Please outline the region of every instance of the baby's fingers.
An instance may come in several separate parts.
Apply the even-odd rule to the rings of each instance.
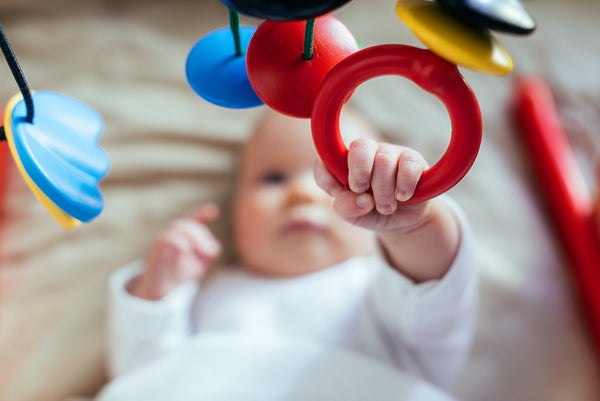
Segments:
[[[205,203],[196,207],[186,214],[186,218],[192,219],[200,223],[206,223],[210,222],[214,220],[219,216],[220,210],[218,205],[214,203]]]
[[[348,164],[349,174],[348,176],[349,186],[351,190],[357,193],[361,193],[367,191],[371,185],[374,161],[378,150],[378,145],[376,141],[368,138],[359,138],[351,143],[348,150]]]
[[[159,242],[156,256],[163,263],[168,262],[164,258],[171,259],[168,264],[171,268],[176,270],[171,273],[180,280],[196,279],[201,276],[206,271],[209,266],[221,253],[221,244],[207,227],[190,219],[181,219],[172,223],[161,236]]]
[[[381,214],[388,215],[396,211],[398,201],[405,201],[409,199],[413,196],[421,176],[427,165],[421,154],[410,148],[382,143],[379,147],[375,156],[373,168],[373,175],[371,185],[376,206],[377,211]]]
[[[397,207],[397,198],[396,200],[397,186],[398,163],[403,148],[385,143],[381,143],[376,152],[373,165],[373,174],[371,184],[372,189],[377,211],[381,214],[388,215],[394,213]]]
[[[207,226],[201,223],[188,219],[184,219],[177,222],[176,232],[175,236],[182,238],[181,243],[185,243],[188,250],[201,260],[211,260],[217,257],[221,251],[221,245]]]
[[[423,172],[428,166],[421,154],[411,149],[405,148],[399,156],[398,160],[395,191],[395,199],[399,201],[405,201],[409,199],[413,196],[419,181]]]

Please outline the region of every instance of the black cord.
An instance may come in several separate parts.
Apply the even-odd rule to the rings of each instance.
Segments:
[[[314,33],[315,19],[307,19],[305,27],[304,46],[303,59],[306,61],[310,61],[313,57]]]
[[[10,44],[1,24],[0,25],[0,47],[15,80],[24,99],[26,107],[26,121],[32,124],[34,116],[34,107],[31,92],[29,86]],[[0,141],[6,140],[5,133],[3,127],[0,127]]]

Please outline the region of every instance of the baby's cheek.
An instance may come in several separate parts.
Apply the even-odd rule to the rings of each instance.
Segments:
[[[261,215],[258,211],[249,210],[250,213],[245,214],[238,219],[235,229],[235,240],[236,250],[240,258],[244,258],[248,261],[256,259],[263,252],[264,248],[273,242],[271,230],[272,223],[267,216]]]
[[[238,258],[241,265],[247,265],[252,258],[253,252],[256,248],[252,240],[252,237],[242,230],[238,229],[235,236],[235,252]]]

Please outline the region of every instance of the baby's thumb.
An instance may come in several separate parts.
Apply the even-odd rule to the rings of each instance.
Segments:
[[[339,216],[349,221],[353,221],[371,212],[375,208],[375,203],[372,195],[370,192],[366,192],[358,194],[348,189],[346,189],[338,195],[334,202],[334,209]]]

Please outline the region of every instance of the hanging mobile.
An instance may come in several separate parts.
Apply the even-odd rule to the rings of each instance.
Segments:
[[[408,79],[443,102],[447,109],[452,125],[450,143],[444,155],[432,166],[424,172],[414,195],[407,204],[429,199],[449,190],[464,177],[475,161],[482,141],[482,116],[476,97],[459,70],[459,66],[489,74],[506,75],[513,70],[513,62],[509,54],[489,30],[495,30],[522,35],[530,33],[536,28],[534,20],[518,0],[397,0],[395,10],[399,18],[429,49],[423,49],[399,44],[375,45],[360,50],[351,32],[338,20],[328,13],[350,1],[346,0],[313,1],[309,0],[220,0],[233,12],[264,19],[248,41],[245,71],[254,93],[269,107],[284,114],[301,118],[310,118],[314,144],[326,167],[338,181],[347,185],[347,150],[339,128],[340,111],[358,86],[369,80],[382,75],[398,75]],[[227,87],[226,97],[231,100],[245,93],[231,93]],[[212,73],[208,78],[199,76],[196,80],[209,79],[213,84]],[[214,64],[213,69],[224,68]],[[217,86],[216,93],[224,90]]]
[[[88,222],[97,217],[103,208],[103,200],[99,187],[99,183],[109,170],[109,159],[99,145],[98,140],[103,128],[103,120],[99,113],[83,103],[61,94],[47,91],[31,91],[5,33],[0,24],[0,47],[21,92],[11,98],[5,107],[2,131],[2,138],[7,141],[13,159],[30,189],[55,220],[64,228],[73,228],[81,222]]]

